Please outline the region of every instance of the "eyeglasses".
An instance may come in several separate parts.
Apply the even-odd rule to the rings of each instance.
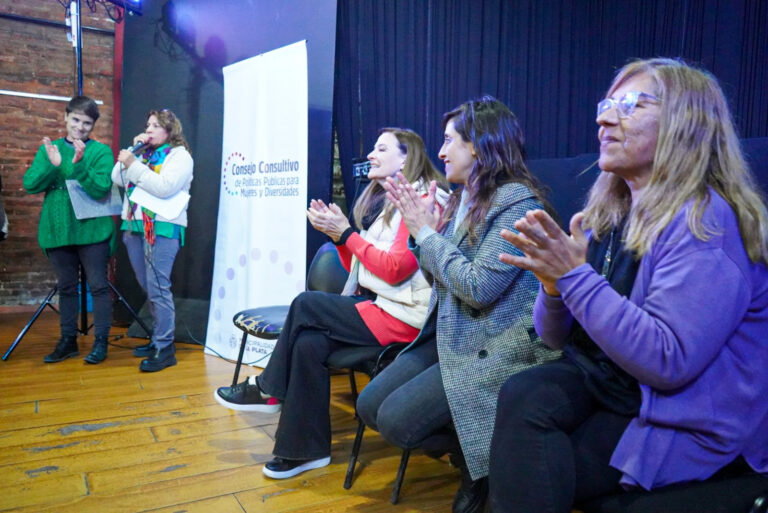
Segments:
[[[611,98],[607,98],[601,101],[597,105],[597,117],[600,117],[604,113],[612,108],[616,107],[619,117],[624,118],[631,116],[634,112],[640,98],[648,98],[653,100],[660,101],[661,99],[653,95],[637,91],[628,91],[621,99],[617,100]]]

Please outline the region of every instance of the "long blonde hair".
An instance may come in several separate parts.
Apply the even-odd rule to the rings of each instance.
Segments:
[[[726,100],[716,79],[710,73],[674,59],[657,58],[631,62],[619,70],[609,90],[608,95],[633,76],[644,74],[653,79],[658,90],[653,92],[661,98],[658,140],[650,178],[639,199],[632,203],[629,188],[621,177],[603,171],[591,189],[585,210],[584,227],[592,229],[598,239],[618,223],[629,212],[624,234],[626,247],[640,257],[649,250],[661,232],[690,199],[695,200],[687,218],[688,227],[697,239],[706,240],[715,233],[713,227],[703,226],[702,217],[709,200],[709,186],[719,193],[729,204],[737,216],[741,236],[750,259],[754,262],[768,263],[768,212],[743,155]]]
[[[407,156],[402,171],[404,176],[411,184],[421,180],[426,184],[433,180],[437,181],[438,185],[444,190],[448,190],[446,178],[436,169],[427,155],[424,143],[420,136],[411,130],[403,128],[391,127],[386,127],[379,130],[379,135],[390,132],[397,139],[399,150]],[[394,206],[385,199],[386,190],[376,181],[372,181],[365,189],[356,202],[353,211],[353,217],[358,228],[363,229],[363,219],[384,201],[384,220],[388,225],[394,213]]]

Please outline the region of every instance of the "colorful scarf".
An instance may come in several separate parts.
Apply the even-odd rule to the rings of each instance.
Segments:
[[[171,150],[170,144],[165,144],[153,150],[150,148],[142,154],[140,158],[141,162],[154,172],[158,174],[161,172],[162,164]],[[154,223],[156,214],[150,210],[143,207],[141,209],[144,233],[145,239],[150,245],[154,245],[155,239]],[[132,219],[136,219],[136,212],[138,205],[129,199],[130,210]],[[129,181],[127,188],[127,194],[129,198],[136,185]]]

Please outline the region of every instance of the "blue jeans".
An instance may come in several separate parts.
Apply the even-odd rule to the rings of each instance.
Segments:
[[[112,314],[112,300],[107,275],[107,267],[110,251],[109,240],[94,244],[63,246],[47,250],[47,255],[57,275],[57,286],[59,295],[60,327],[62,336],[77,336],[77,316],[79,308],[78,298],[79,265],[83,266],[93,302],[94,333],[96,337],[108,337],[110,329]]]
[[[125,231],[123,235],[123,241],[126,247],[130,262],[141,288],[147,293],[148,303],[153,320],[153,331],[151,341],[158,350],[169,346],[173,343],[175,331],[175,311],[171,289],[170,277],[174,261],[179,249],[179,240],[157,236],[154,245],[148,245],[143,235]]]
[[[423,440],[451,423],[451,415],[441,376],[435,339],[422,342],[423,343],[402,353],[364,388],[358,397],[357,412],[366,425],[378,431],[389,443],[402,448],[414,448],[419,446]]]

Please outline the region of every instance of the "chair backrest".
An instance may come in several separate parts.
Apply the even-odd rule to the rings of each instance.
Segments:
[[[327,242],[318,249],[310,265],[307,277],[307,290],[319,291],[333,293],[341,293],[347,278],[348,274],[342,265],[335,247],[332,242]]]
[[[571,216],[583,208],[590,188],[600,173],[596,163],[600,154],[592,153],[569,158],[534,159],[527,161],[528,168],[550,189],[549,198],[552,205],[559,215],[562,226],[567,230]],[[768,197],[768,137],[741,139],[745,158],[764,194]]]

